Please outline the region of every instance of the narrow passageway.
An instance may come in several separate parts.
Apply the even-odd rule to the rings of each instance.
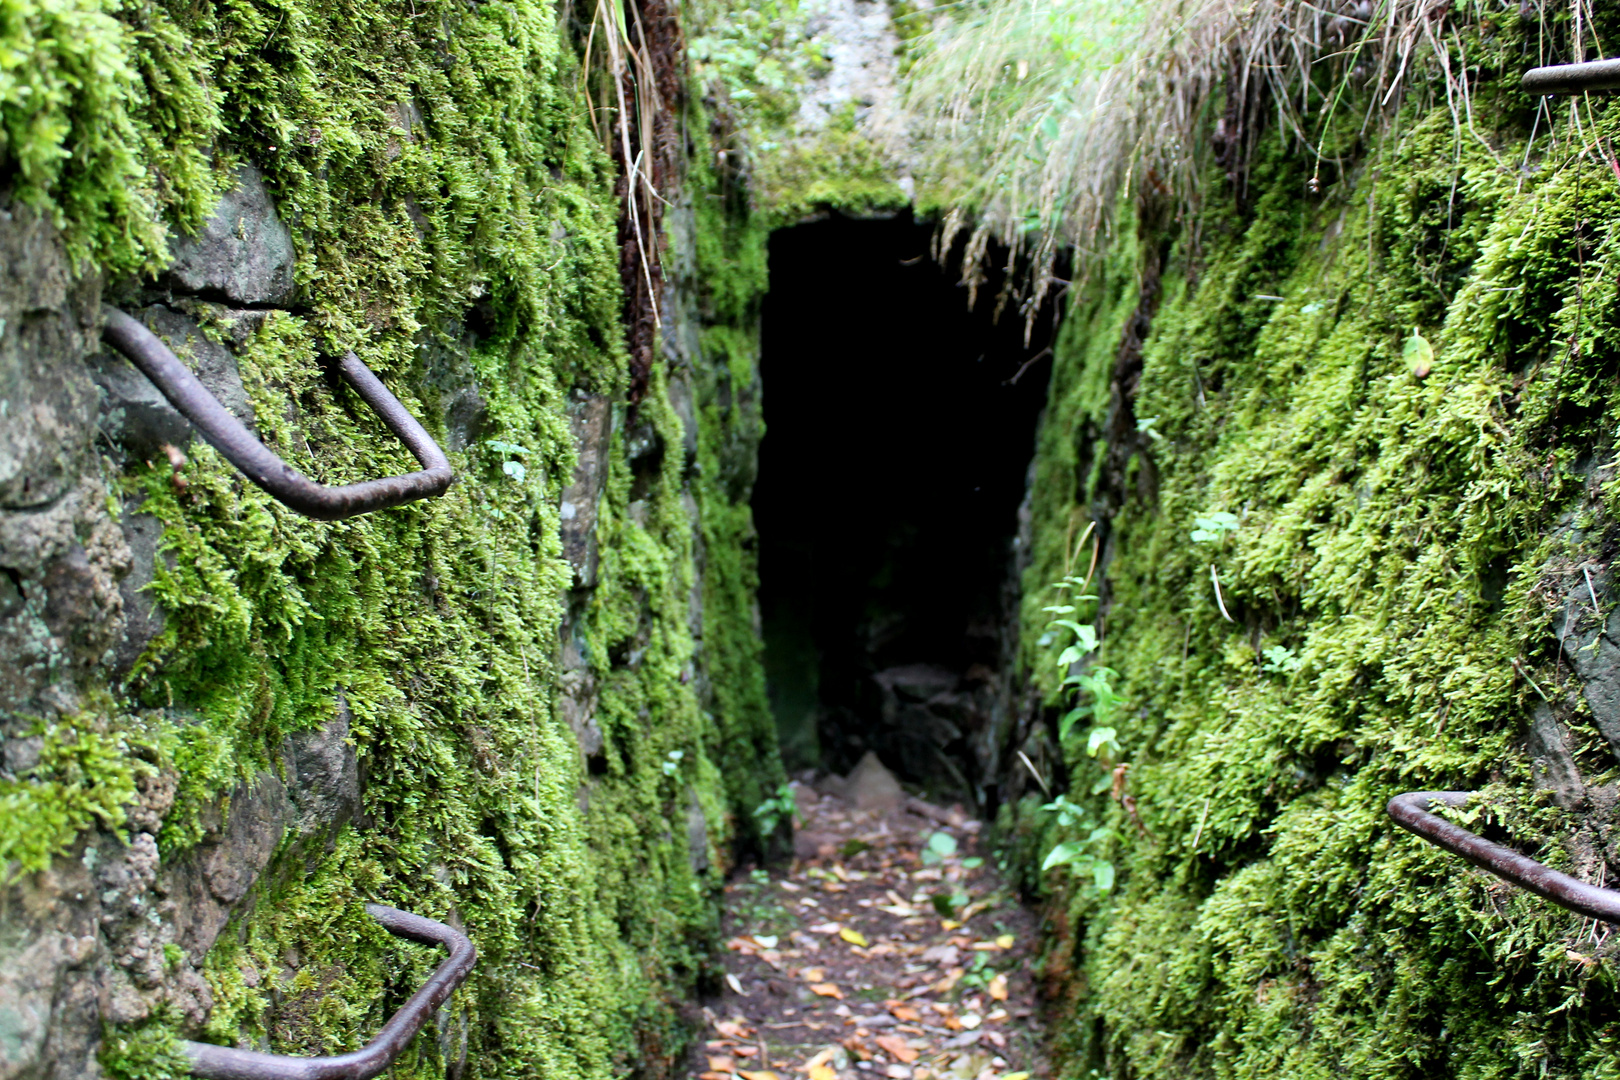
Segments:
[[[1035,1016],[1035,984],[1030,962],[1035,950],[1036,918],[1001,884],[979,822],[904,795],[892,775],[869,758],[848,780],[796,785],[800,822],[792,864],[742,872],[726,887],[726,987],[705,1009],[706,1030],[692,1070],[700,1080],[790,1080],[800,1074],[812,1080],[1019,1080],[1047,1076]]]
[[[997,285],[985,286],[972,309],[956,275],[931,257],[934,228],[904,216],[877,222],[836,217],[779,231],[771,239],[771,288],[765,303],[761,368],[766,429],[752,505],[759,536],[760,594],[768,682],[786,764],[792,773],[812,767],[844,773],[873,751],[901,778],[942,801],[977,806],[984,781],[973,746],[995,708],[996,676],[1010,656],[1014,541],[1050,365],[1045,347],[1052,327],[1044,312],[1026,346],[1023,319],[1012,305],[995,320]]]
[[[981,814],[993,811],[983,749],[1005,704],[1017,594],[1019,512],[1048,372],[1049,317],[1026,344],[1022,317],[994,318],[994,285],[970,308],[966,291],[931,256],[932,227],[903,217],[870,222],[835,217],[775,233],[762,345],[765,433],[753,501],[761,570],[760,599],[770,697],[798,808],[791,860],[737,871],[725,889],[725,985],[705,1009],[706,1032],[691,1067],[700,1080],[861,1080],[1018,1080],[1045,1075],[1035,1017],[1034,956],[1037,920],[1000,879]]]

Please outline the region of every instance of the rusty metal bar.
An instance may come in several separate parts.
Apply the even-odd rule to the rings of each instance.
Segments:
[[[1538,67],[1528,71],[1522,76],[1521,85],[1526,92],[1539,95],[1570,94],[1592,91],[1620,89],[1620,59],[1607,59],[1581,63]]]
[[[465,935],[441,922],[382,905],[368,904],[365,909],[393,935],[423,944],[446,946],[451,955],[363,1049],[339,1056],[315,1058],[282,1056],[188,1041],[181,1044],[190,1061],[191,1075],[209,1080],[369,1080],[387,1069],[424,1026],[430,1016],[466,978],[476,961],[476,949]]]
[[[104,340],[130,359],[215,448],[243,472],[248,479],[293,510],[316,519],[335,520],[442,494],[454,480],[454,473],[437,443],[352,351],[344,354],[338,368],[353,388],[423,465],[422,471],[337,487],[326,487],[308,480],[267,448],[199,382],[197,378],[151,330],[126,313],[104,305]]]
[[[1399,825],[1434,844],[1501,878],[1579,914],[1620,925],[1620,891],[1595,886],[1550,868],[1512,850],[1486,840],[1453,823],[1428,812],[1429,803],[1436,802],[1451,807],[1462,807],[1476,792],[1416,792],[1398,795],[1389,802],[1387,812]]]

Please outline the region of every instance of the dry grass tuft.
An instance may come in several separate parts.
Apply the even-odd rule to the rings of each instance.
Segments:
[[[992,240],[1008,247],[1009,296],[1029,318],[1057,281],[1053,271],[1059,251],[1072,250],[1078,276],[1106,249],[1121,198],[1166,200],[1189,221],[1196,221],[1200,178],[1210,161],[1222,164],[1241,192],[1243,165],[1258,130],[1271,119],[1319,162],[1332,155],[1324,143],[1330,124],[1357,108],[1362,134],[1387,120],[1414,82],[1444,93],[1457,122],[1458,138],[1474,137],[1469,68],[1457,22],[1491,13],[1521,17],[1518,2],[1487,0],[1455,7],[1447,0],[1240,0],[1003,0],[929,34],[909,81],[909,97],[930,175],[948,209],[939,238],[942,255],[965,233],[964,281],[974,290],[985,281],[985,259]]]

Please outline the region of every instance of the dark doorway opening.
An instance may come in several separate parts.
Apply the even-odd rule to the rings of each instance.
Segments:
[[[895,773],[936,795],[975,802],[977,746],[998,707],[999,673],[1009,656],[1015,536],[1049,370],[1050,312],[1043,313],[1027,346],[1022,317],[1012,309],[995,321],[995,282],[969,311],[965,288],[929,255],[934,229],[907,216],[886,220],[832,218],[779,231],[772,236],[761,362],[766,429],[753,505],[759,535],[761,612],[771,701],[789,768],[846,772],[869,750]]]

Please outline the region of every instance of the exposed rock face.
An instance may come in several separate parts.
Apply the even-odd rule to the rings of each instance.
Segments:
[[[1620,759],[1620,643],[1620,610],[1612,611],[1600,625],[1593,612],[1591,592],[1607,595],[1608,574],[1594,574],[1591,590],[1582,579],[1569,592],[1566,598],[1562,644],[1564,655],[1582,684],[1582,691],[1592,711],[1595,722],[1616,756]]]
[[[107,513],[105,488],[99,479],[84,475],[96,418],[97,392],[81,360],[95,341],[100,287],[98,279],[73,280],[61,240],[47,221],[29,208],[0,206],[0,462],[0,657],[0,715],[13,717],[0,723],[5,738],[28,738],[15,712],[56,714],[76,708],[80,679],[120,630],[122,606],[116,580],[128,569],[129,551]]]
[[[214,212],[196,236],[181,239],[173,245],[173,263],[167,275],[178,289],[213,299],[222,299],[236,304],[281,306],[292,300],[294,288],[292,236],[287,226],[279,219],[261,173],[250,165],[238,169],[236,186],[222,196]]]
[[[101,429],[136,460],[159,458],[165,444],[183,449],[195,433],[190,423],[164,397],[157,387],[121,355],[106,350],[93,359],[92,377],[103,392]],[[234,356],[224,346],[206,336],[195,320],[169,307],[155,303],[132,312],[189,367],[206,389],[228,410],[251,429],[256,421]]]
[[[560,511],[564,556],[575,570],[576,584],[586,587],[595,585],[598,557],[596,530],[600,501],[606,479],[607,459],[612,433],[612,408],[606,396],[574,392],[569,403],[569,420],[575,443],[577,458],[573,480],[563,493]]]
[[[74,280],[55,228],[25,207],[0,210],[0,466],[0,766],[9,780],[39,764],[44,741],[36,726],[74,716],[110,676],[127,670],[163,624],[163,613],[141,589],[152,580],[162,526],[132,503],[120,522],[109,515],[109,492],[90,462],[97,430],[110,440],[104,449],[146,459],[189,442],[193,428],[127,360],[98,351],[100,279]],[[216,807],[204,841],[171,865],[163,865],[155,838],[174,801],[176,777],[151,770],[140,776],[136,801],[125,808],[127,844],[109,832],[87,833],[46,871],[22,877],[0,892],[0,1079],[61,1080],[102,1075],[96,1053],[105,1023],[134,1023],[166,1008],[193,1032],[206,1022],[213,996],[197,969],[220,932],[260,879],[286,836],[297,837],[289,852],[318,843],[358,812],[360,784],[346,709],[340,708],[323,729],[287,738],[279,772],[263,772]],[[291,297],[291,240],[251,170],[198,238],[181,244],[171,283],[243,304],[269,303]],[[231,412],[251,426],[254,416],[231,350],[207,336],[190,313],[151,303],[136,311]],[[210,310],[236,345],[264,318],[258,311]]]

